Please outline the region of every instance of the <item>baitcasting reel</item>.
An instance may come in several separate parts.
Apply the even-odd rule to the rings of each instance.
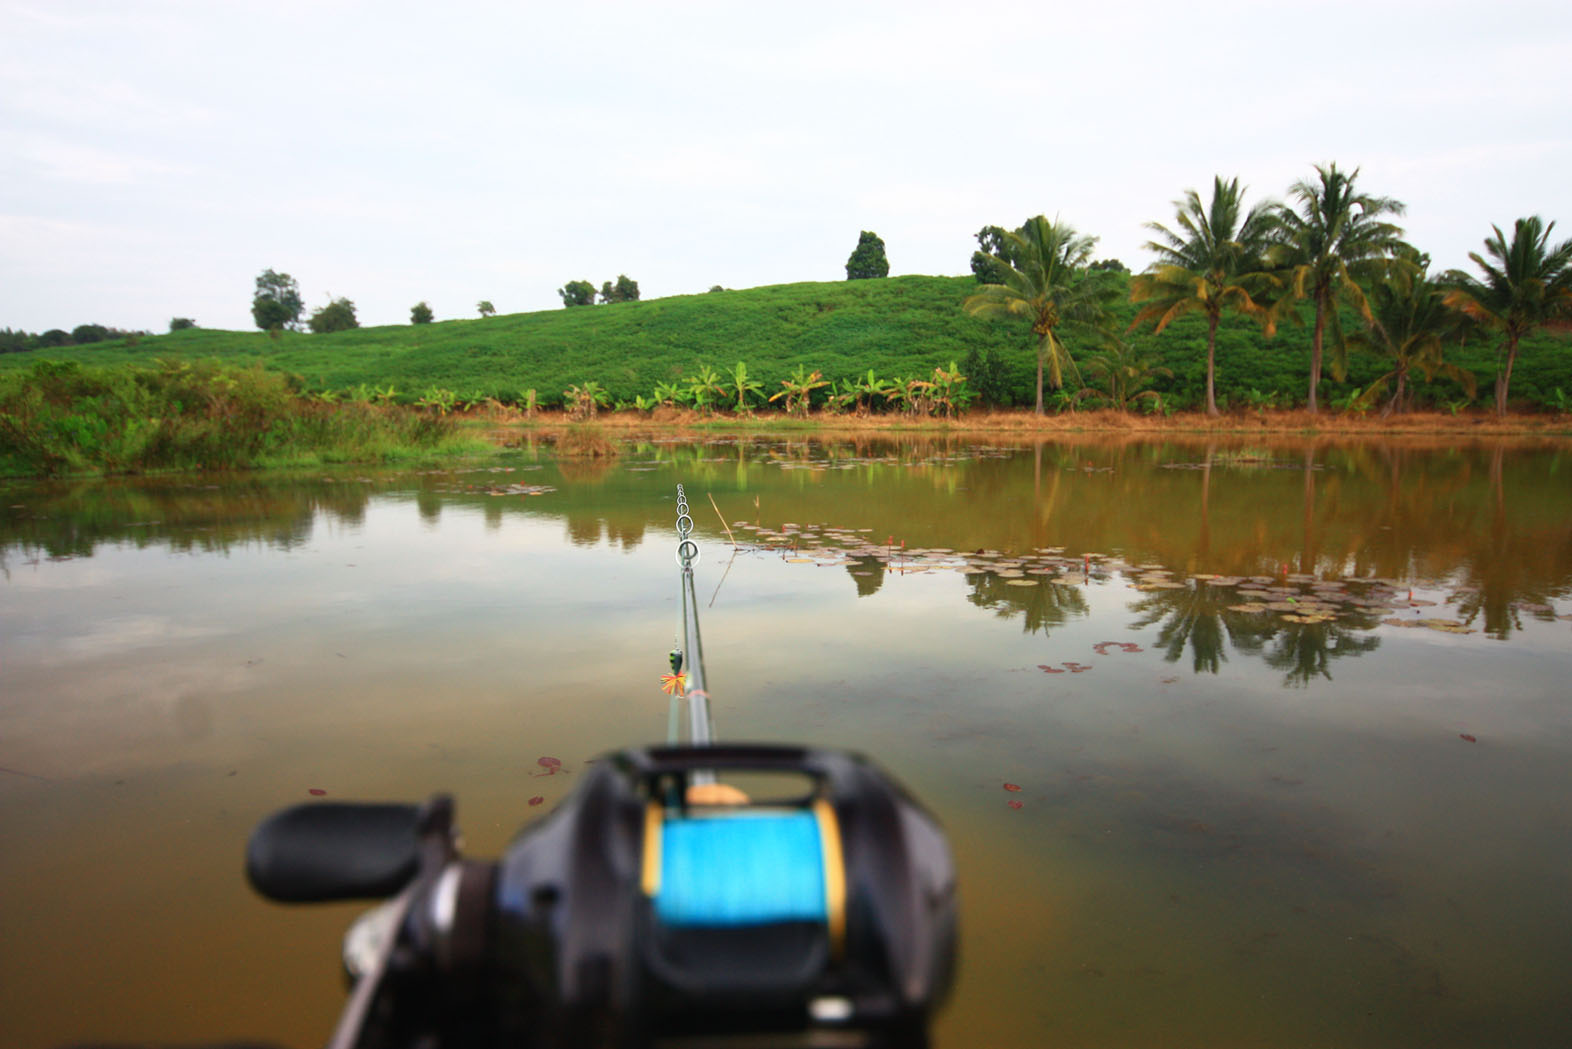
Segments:
[[[248,846],[247,873],[258,893],[283,902],[392,898],[356,923],[346,938],[346,965],[356,983],[332,1043],[334,1049],[389,1047],[731,1045],[926,1045],[926,1024],[950,987],[956,947],[956,873],[938,823],[885,774],[861,756],[829,750],[753,745],[635,748],[604,756],[553,814],[520,834],[496,863],[463,859],[456,852],[451,800],[440,796],[424,806],[312,803],[281,811],[257,828]],[[751,799],[715,779],[729,775],[791,785],[783,796]]]

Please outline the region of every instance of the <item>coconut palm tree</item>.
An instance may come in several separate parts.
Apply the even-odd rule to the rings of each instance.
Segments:
[[[1104,389],[1098,389],[1090,384],[1076,393],[1077,399],[1098,398],[1105,400],[1118,411],[1127,412],[1132,401],[1146,399],[1161,402],[1161,394],[1148,388],[1158,377],[1172,377],[1172,371],[1164,366],[1156,365],[1151,357],[1142,354],[1123,340],[1109,339],[1104,351],[1088,358],[1086,368],[1095,381],[1102,382]]]
[[[1459,382],[1472,400],[1477,388],[1474,374],[1444,360],[1445,343],[1459,336],[1467,321],[1445,305],[1446,289],[1426,278],[1428,259],[1412,247],[1405,246],[1396,253],[1414,267],[1417,275],[1397,274],[1372,286],[1368,295],[1373,315],[1367,331],[1349,336],[1349,344],[1387,359],[1392,369],[1372,382],[1355,403],[1364,407],[1372,404],[1390,384],[1393,392],[1381,410],[1382,417],[1404,410],[1410,376],[1418,370],[1428,382],[1439,374]]]
[[[1131,302],[1145,304],[1130,325],[1131,329],[1153,320],[1158,334],[1177,317],[1193,312],[1206,314],[1208,325],[1207,350],[1206,411],[1209,416],[1218,416],[1215,395],[1215,345],[1217,328],[1225,309],[1263,318],[1270,334],[1273,315],[1253,298],[1276,280],[1267,270],[1265,257],[1270,244],[1272,204],[1265,203],[1243,212],[1243,189],[1236,178],[1226,184],[1216,175],[1210,203],[1204,206],[1196,190],[1186,190],[1184,200],[1175,201],[1177,231],[1155,222],[1146,225],[1161,238],[1145,245],[1157,258],[1147,271],[1131,279]]]
[[[1403,229],[1381,218],[1385,215],[1402,215],[1406,207],[1396,199],[1359,193],[1354,186],[1360,170],[1344,174],[1334,163],[1326,167],[1316,166],[1317,180],[1299,180],[1289,192],[1299,202],[1299,212],[1281,204],[1272,210],[1274,254],[1290,294],[1278,304],[1285,311],[1295,303],[1309,298],[1314,307],[1311,369],[1307,408],[1316,413],[1326,331],[1331,328],[1334,373],[1341,379],[1346,361],[1346,345],[1336,307],[1340,303],[1354,307],[1368,323],[1372,315],[1361,286],[1385,275],[1392,266],[1391,254],[1401,242]]]
[[[1494,237],[1485,239],[1485,250],[1494,262],[1470,252],[1470,258],[1483,273],[1482,279],[1461,271],[1451,271],[1443,278],[1456,286],[1446,297],[1447,304],[1504,335],[1505,369],[1498,368],[1495,391],[1497,415],[1505,415],[1510,380],[1520,338],[1550,322],[1572,317],[1572,239],[1551,248],[1548,238],[1556,223],[1545,224],[1539,216],[1517,219],[1510,244],[1499,227],[1493,225]]]
[[[1043,383],[1045,367],[1055,389],[1063,387],[1065,371],[1075,374],[1075,364],[1061,335],[1061,328],[1106,325],[1107,308],[1115,291],[1107,279],[1109,273],[1087,268],[1097,238],[1078,234],[1065,222],[1051,222],[1041,215],[1029,219],[1017,232],[1000,231],[1010,266],[998,269],[1003,283],[985,284],[980,291],[964,300],[963,309],[975,315],[1002,315],[1027,317],[1037,341],[1036,414],[1043,415]]]

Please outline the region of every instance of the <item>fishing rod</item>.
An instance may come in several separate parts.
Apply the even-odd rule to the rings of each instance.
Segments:
[[[682,621],[664,684],[671,697],[666,745],[623,748],[595,760],[576,788],[549,815],[524,827],[496,861],[461,856],[452,798],[439,794],[424,805],[311,802],[278,812],[255,830],[247,847],[246,875],[261,896],[288,903],[356,899],[385,901],[353,923],[344,939],[344,963],[354,983],[330,1049],[459,1049],[506,1044],[528,1049],[664,1047],[779,1044],[917,1049],[926,1048],[928,1020],[947,995],[954,971],[957,911],[954,861],[938,822],[872,761],[855,753],[797,745],[716,743],[693,582],[700,553],[684,487],[677,486],[677,525]],[[733,771],[791,784],[758,801],[718,779]]]
[[[677,484],[676,525],[678,540],[676,555],[680,570],[680,599],[682,618],[680,627],[681,649],[674,648],[671,654],[672,675],[676,678],[668,721],[668,744],[675,745],[680,742],[680,706],[686,701],[688,712],[687,742],[693,746],[708,746],[714,741],[714,726],[707,688],[694,575],[694,568],[700,558],[699,548],[692,536],[694,525],[683,484]]]

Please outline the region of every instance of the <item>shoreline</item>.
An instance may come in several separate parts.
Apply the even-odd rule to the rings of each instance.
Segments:
[[[854,416],[817,414],[810,416],[707,414],[685,409],[659,409],[652,413],[604,412],[588,419],[571,419],[561,411],[538,410],[530,417],[520,410],[456,415],[461,427],[499,426],[554,437],[573,431],[599,430],[606,439],[633,439],[644,433],[700,436],[720,434],[797,435],[839,438],[964,436],[1038,440],[1091,437],[1248,439],[1258,437],[1302,439],[1420,437],[1450,439],[1499,438],[1572,439],[1572,415],[1461,415],[1417,413],[1388,417],[1320,413],[1316,415],[1300,410],[1253,411],[1210,418],[1195,412],[1156,417],[1105,410],[1036,416],[1029,411],[972,413],[954,419],[916,418],[891,415]]]

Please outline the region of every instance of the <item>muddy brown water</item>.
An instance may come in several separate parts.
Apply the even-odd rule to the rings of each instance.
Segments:
[[[613,462],[556,462],[549,447],[525,447],[503,465],[407,474],[335,468],[313,477],[4,484],[0,508],[0,1044],[28,1049],[92,1038],[165,1043],[249,1037],[302,1047],[324,1042],[342,1001],[338,941],[358,907],[284,908],[255,899],[240,875],[245,836],[271,810],[306,800],[457,797],[468,852],[492,856],[572,789],[587,761],[617,746],[663,739],[668,711],[659,681],[677,624],[672,493],[686,484],[704,548],[697,577],[719,736],[849,746],[875,755],[946,824],[961,872],[963,961],[954,996],[935,1027],[939,1046],[1564,1046],[1572,1042],[1572,459],[1567,443],[1084,443],[1017,446],[951,441],[846,444],[758,439],[631,444]],[[560,758],[564,772],[541,777],[540,756]]]

